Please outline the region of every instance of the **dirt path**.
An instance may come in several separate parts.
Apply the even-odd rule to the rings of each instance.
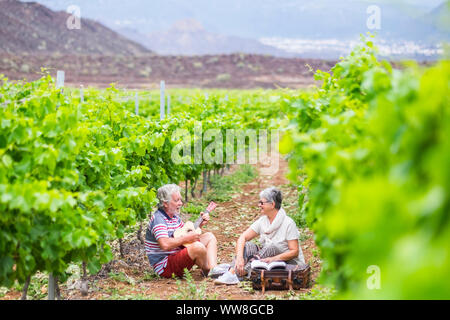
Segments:
[[[200,270],[195,267],[191,272],[194,281],[168,279],[160,278],[154,274],[148,262],[143,246],[133,232],[124,242],[124,258],[118,258],[102,268],[98,275],[89,277],[89,292],[87,296],[82,296],[79,289],[79,281],[73,283],[69,282],[61,285],[62,299],[188,299],[192,298],[203,299],[224,299],[257,300],[269,298],[301,298],[302,294],[312,289],[297,290],[294,294],[287,291],[267,291],[265,297],[258,291],[254,291],[249,282],[242,282],[236,286],[229,286],[215,285],[211,279],[206,279],[201,276]],[[280,168],[274,176],[259,176],[251,182],[241,186],[241,192],[235,193],[230,201],[220,203],[212,216],[209,224],[204,228],[204,232],[211,231],[218,240],[218,263],[230,263],[234,255],[236,241],[240,234],[248,228],[259,216],[257,205],[260,191],[269,186],[275,186],[281,189],[283,193],[283,206],[288,214],[294,214],[297,209],[297,191],[295,187],[289,185],[289,181],[285,177],[288,169],[286,161],[280,158]],[[313,281],[317,278],[320,268],[320,262],[317,248],[314,243],[312,233],[307,230],[300,230],[301,236],[301,246],[305,257],[305,261],[311,265]],[[20,298],[20,292],[11,293],[3,298]],[[119,256],[117,248],[114,248],[115,254]]]

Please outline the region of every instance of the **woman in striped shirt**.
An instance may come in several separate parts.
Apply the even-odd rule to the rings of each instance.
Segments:
[[[174,184],[169,184],[158,189],[157,196],[159,200],[158,210],[153,214],[146,232],[145,249],[150,262],[156,273],[164,277],[169,278],[174,274],[182,278],[184,272],[184,268],[191,269],[194,264],[199,266],[205,276],[206,274],[217,265],[217,241],[214,235],[209,232],[199,235],[195,232],[191,232],[179,238],[174,238],[173,235],[176,229],[184,227],[184,224],[179,215],[182,204],[183,204],[180,192],[180,187]],[[201,227],[207,223],[209,219],[209,213],[202,213],[203,221]],[[184,248],[183,243],[193,243],[189,246]]]

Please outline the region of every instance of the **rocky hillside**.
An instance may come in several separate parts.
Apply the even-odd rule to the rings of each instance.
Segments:
[[[56,70],[62,70],[66,72],[65,78],[67,86],[91,85],[98,87],[106,87],[115,82],[118,87],[139,88],[159,88],[160,80],[165,80],[167,87],[200,88],[233,88],[240,89],[288,87],[293,88],[306,87],[314,83],[313,74],[309,69],[308,64],[314,70],[318,69],[328,71],[336,62],[309,59],[287,58],[259,55],[234,54],[228,55],[178,56],[162,56],[153,54],[138,56],[108,56],[86,55],[48,55],[32,54],[24,55],[0,54],[0,73],[12,80],[26,79],[33,80],[41,76],[41,66],[46,68],[56,77]]]
[[[43,53],[118,55],[138,55],[151,53],[150,51],[139,44],[129,40],[99,23],[89,19],[80,19],[80,29],[68,29],[68,20],[72,16],[64,11],[55,12],[40,4],[33,2],[26,3],[15,0],[0,0],[0,53]]]

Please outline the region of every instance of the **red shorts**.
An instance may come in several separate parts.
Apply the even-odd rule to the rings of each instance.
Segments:
[[[171,278],[173,273],[174,274],[179,277],[183,277],[185,267],[189,270],[194,266],[194,262],[188,254],[187,247],[175,253],[168,256],[167,266],[161,276],[168,278]]]

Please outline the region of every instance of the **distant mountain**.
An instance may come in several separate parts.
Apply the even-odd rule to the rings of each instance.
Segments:
[[[421,59],[436,59],[442,54],[442,42],[450,42],[450,30],[444,26],[450,21],[445,0],[398,0],[394,1],[378,0],[216,0],[150,0],[35,0],[57,10],[65,10],[74,3],[80,8],[82,17],[88,17],[99,21],[131,40],[159,53],[181,55],[220,54],[236,52],[268,54],[284,57],[289,56],[312,58],[338,59],[342,55],[348,53],[354,43],[359,41],[360,35],[369,31],[377,34],[376,39],[385,47],[381,49],[386,57]],[[381,16],[381,28],[377,30],[369,30],[367,24],[370,14],[366,11],[370,5],[378,5]]]
[[[129,40],[101,24],[92,20],[81,18],[80,29],[69,29],[66,24],[70,16],[67,12],[55,12],[40,4],[33,2],[22,2],[15,0],[0,0],[0,52],[7,53],[57,53],[80,54],[123,55],[137,55],[150,53],[150,51],[141,45]]]
[[[368,18],[367,9],[369,5],[378,5],[381,10],[381,28],[378,32],[379,37],[386,39],[397,39],[417,41],[425,41],[437,39],[445,35],[429,23],[420,19],[438,5],[442,4],[442,0],[399,0],[395,1],[375,0],[229,0],[150,0],[77,0],[37,0],[54,8],[65,9],[70,5],[76,3],[81,9],[82,15],[100,20],[113,29],[126,27],[135,29],[144,34],[167,30],[177,21],[190,18],[200,22],[208,32],[230,36],[254,39],[271,37],[313,39],[332,39],[342,40],[357,39],[359,34],[368,32],[366,23]]]
[[[176,55],[195,55],[243,53],[264,54],[289,57],[294,55],[270,46],[265,45],[254,39],[249,39],[233,36],[227,36],[206,31],[202,24],[198,21],[194,19],[186,19],[175,22],[168,30],[142,35],[137,31],[129,28],[125,28],[118,30],[119,33],[143,45],[159,54]]]

